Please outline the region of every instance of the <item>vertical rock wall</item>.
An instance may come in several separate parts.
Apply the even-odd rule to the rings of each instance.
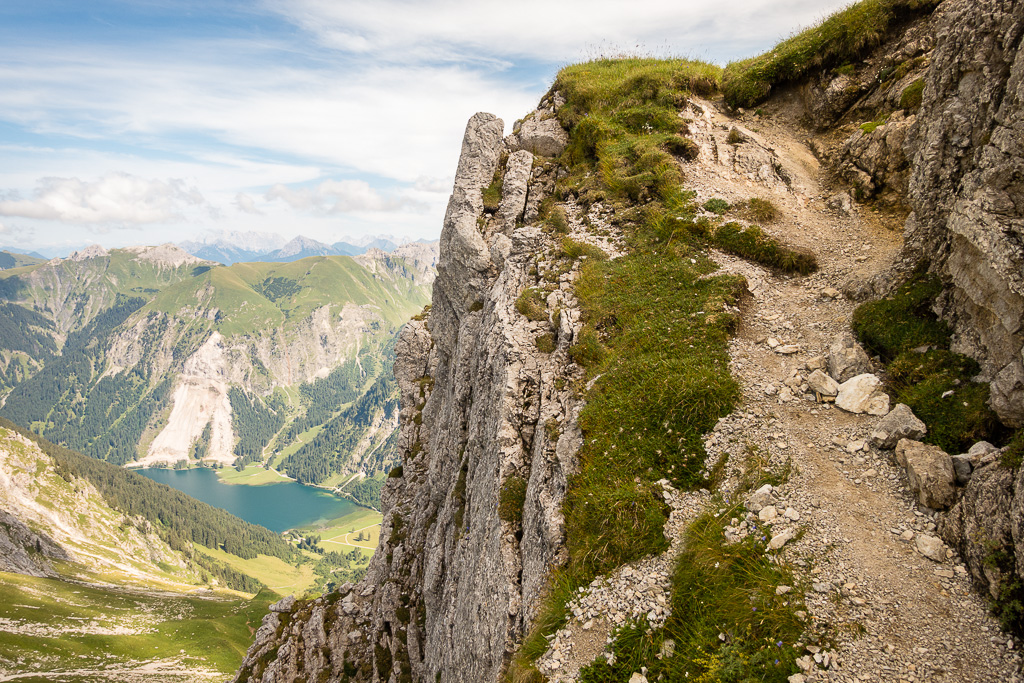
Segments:
[[[402,393],[400,448],[403,467],[389,478],[381,498],[385,512],[381,545],[363,582],[312,602],[280,605],[266,619],[237,680],[284,681],[289,680],[496,681],[533,614],[552,565],[562,560],[563,524],[560,507],[581,439],[576,420],[581,401],[567,387],[581,379],[566,355],[580,321],[570,286],[576,266],[565,273],[548,269],[543,256],[556,250],[555,240],[536,226],[523,225],[524,212],[552,182],[553,165],[521,149],[518,138],[502,139],[503,123],[490,114],[476,114],[468,123],[454,186],[444,222],[438,271],[430,314],[405,326],[398,342],[395,371]],[[524,289],[547,283],[545,314],[529,319],[517,310],[517,299]],[[499,210],[485,214],[481,191],[492,182],[500,162],[506,164]],[[538,350],[537,337],[551,334],[556,349],[549,353]],[[501,490],[515,491],[525,481],[525,501]]]
[[[913,169],[910,181],[911,214],[907,226],[907,249],[912,258],[927,256],[949,285],[940,312],[956,330],[954,349],[981,360],[983,379],[992,382],[992,407],[1009,426],[1024,426],[1024,201],[1024,55],[1020,50],[1024,27],[1024,3],[1020,0],[948,0],[938,8],[936,46],[932,54],[916,129],[907,146]]]

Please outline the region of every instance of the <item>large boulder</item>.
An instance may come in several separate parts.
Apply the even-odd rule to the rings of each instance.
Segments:
[[[1022,507],[1015,493],[1014,473],[998,464],[993,463],[974,472],[960,499],[940,521],[939,532],[944,541],[958,551],[976,584],[993,598],[998,598],[1002,584],[1015,567],[1015,528],[1019,528],[1022,517]],[[1005,563],[997,563],[992,561],[997,554],[1007,558]]]
[[[929,508],[938,509],[948,509],[956,500],[955,480],[956,476],[951,457],[939,447],[903,438],[896,446],[895,453],[897,461],[906,471],[911,489],[921,504]]]
[[[553,157],[560,155],[568,143],[568,135],[556,118],[549,114],[547,119],[539,111],[522,122],[516,134],[519,149],[527,151],[538,156]]]
[[[883,416],[889,412],[889,397],[882,387],[882,382],[874,374],[860,374],[839,385],[835,405],[848,412],[860,414],[867,413],[867,414]]]
[[[829,373],[837,382],[842,383],[858,375],[870,373],[871,369],[871,362],[863,348],[857,343],[851,334],[847,332],[838,336],[830,346],[827,358],[827,368]]]
[[[919,440],[928,432],[924,423],[916,417],[910,408],[904,404],[897,404],[889,413],[879,421],[869,437],[871,444],[880,449],[890,450],[894,448],[901,439]]]

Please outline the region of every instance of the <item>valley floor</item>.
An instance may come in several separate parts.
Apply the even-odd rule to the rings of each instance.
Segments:
[[[176,683],[224,679],[235,669],[267,608],[278,596],[265,592],[251,599],[207,592],[188,594],[135,590],[0,573],[0,681],[145,681],[149,683]]]
[[[790,245],[807,247],[815,253],[821,270],[808,277],[780,276],[747,262],[722,254],[714,255],[724,271],[744,274],[752,294],[743,306],[740,328],[730,344],[732,370],[743,386],[743,401],[735,413],[721,420],[707,442],[711,462],[724,452],[732,453],[724,490],[726,496],[738,477],[736,457],[750,446],[775,463],[792,462],[792,477],[772,494],[780,516],[764,531],[769,537],[787,530],[804,532],[786,545],[785,557],[808,572],[805,600],[811,618],[839,635],[826,669],[816,648],[804,654],[812,655],[806,681],[986,682],[1019,680],[1018,644],[990,617],[985,600],[972,587],[965,567],[951,550],[940,563],[919,553],[915,539],[935,531],[935,521],[919,508],[908,490],[905,472],[892,461],[892,453],[867,447],[865,442],[879,418],[847,413],[828,404],[810,401],[786,386],[797,374],[808,375],[807,360],[825,353],[836,335],[848,330],[855,304],[837,291],[887,269],[901,246],[901,233],[884,224],[892,221],[856,205],[846,213],[830,208],[817,160],[787,125],[776,124],[773,115],[730,118],[705,101],[692,126],[702,149],[700,160],[684,167],[687,188],[697,192],[699,204],[715,196],[733,202],[754,197],[768,198],[781,209],[781,218],[763,228]],[[629,619],[645,619],[668,589],[671,554],[677,552],[682,532],[707,498],[699,494],[669,495],[675,512],[665,531],[677,537],[666,558],[647,559],[592,584],[590,592],[570,607],[577,614],[557,635],[539,667],[553,681],[578,680],[578,669],[603,652],[612,627]],[[743,161],[725,139],[734,125],[750,142],[753,157],[777,158],[788,177]],[[770,338],[777,341],[781,354],[767,344]],[[781,513],[790,508],[796,513],[788,518]]]

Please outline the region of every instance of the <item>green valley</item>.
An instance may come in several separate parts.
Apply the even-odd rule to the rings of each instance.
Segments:
[[[288,539],[122,468],[63,448],[0,418],[0,680],[8,674],[34,675],[47,680],[90,680],[93,675],[118,680],[140,674],[190,680],[221,679],[237,667],[268,606],[282,596],[316,594],[362,576],[379,536],[379,513],[364,509],[320,526],[288,533]]]
[[[361,256],[315,256],[284,263],[237,263],[228,267],[198,259],[172,245],[106,250],[93,246],[66,258],[0,270],[0,415],[65,446],[118,465],[244,467],[264,461],[292,480],[331,487],[351,480],[353,473],[370,477],[386,472],[392,462],[397,421],[397,388],[391,375],[395,334],[429,300],[436,246],[412,243],[387,254],[376,250]]]

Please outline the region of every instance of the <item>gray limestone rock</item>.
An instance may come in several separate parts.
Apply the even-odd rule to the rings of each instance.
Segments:
[[[860,414],[885,415],[889,412],[889,397],[883,389],[881,381],[874,374],[860,374],[839,385],[835,403],[836,406],[848,412]]]
[[[283,598],[277,602],[269,606],[270,612],[286,613],[291,611],[296,602],[296,599],[292,594]]]
[[[837,336],[830,346],[826,361],[829,375],[841,384],[854,377],[871,371],[871,363],[866,353],[849,332]]]
[[[926,507],[936,509],[945,509],[953,505],[956,499],[955,481],[956,477],[951,457],[938,447],[903,438],[897,445],[895,451],[896,460],[906,471],[911,491],[917,496],[919,502]]]
[[[941,539],[928,534],[919,534],[915,540],[917,550],[924,556],[933,561],[941,563],[945,560],[945,547]]]
[[[503,121],[490,114],[478,113],[471,118],[466,129],[452,194],[449,201],[441,233],[437,280],[434,286],[446,292],[448,299],[462,311],[478,299],[488,273],[493,267],[488,248],[476,221],[483,211],[482,189],[492,181],[502,148]]]
[[[538,111],[534,116],[523,121],[517,133],[518,145],[519,149],[525,150],[539,156],[552,157],[560,155],[568,143],[568,135],[556,118],[545,115]]]
[[[924,423],[915,416],[909,406],[902,404],[897,404],[889,413],[877,423],[869,438],[872,445],[880,449],[889,450],[894,448],[901,439],[919,440],[928,432]]]
[[[970,480],[973,468],[969,455],[957,455],[951,456],[956,478],[956,483],[961,486],[966,485]]]
[[[807,379],[807,383],[810,388],[816,392],[824,396],[837,396],[839,389],[839,384],[831,377],[820,370],[815,370]]]
[[[528,185],[530,180],[534,156],[529,151],[521,150],[511,154],[508,159],[502,186],[502,196],[498,211],[502,222],[502,230],[508,235],[516,226],[516,222],[522,220],[527,200]]]
[[[63,548],[47,535],[36,532],[5,510],[0,509],[0,571],[16,573],[39,577],[56,577],[57,575],[49,560],[54,559],[64,561],[72,560],[70,555]]]
[[[1015,480],[1012,472],[997,465],[990,465],[974,471],[960,498],[944,517],[939,526],[939,534],[949,545],[957,550],[976,584],[993,598],[998,598],[1003,582],[1013,577],[1006,572],[1013,569],[1015,552],[1015,541],[1018,537],[1024,510],[1015,493]],[[1002,552],[1011,558],[1010,566],[1000,566],[990,561],[994,552]]]
[[[937,11],[937,43],[930,60],[916,126],[906,145],[913,167],[909,185],[911,213],[906,229],[904,261],[909,264],[927,258],[933,271],[941,275],[947,288],[937,306],[955,331],[953,349],[975,357],[982,366],[981,380],[992,381],[990,405],[1007,425],[1024,426],[1024,205],[1021,201],[1021,178],[1024,166],[1024,53],[1019,48],[1024,35],[1024,0],[946,0]]]

